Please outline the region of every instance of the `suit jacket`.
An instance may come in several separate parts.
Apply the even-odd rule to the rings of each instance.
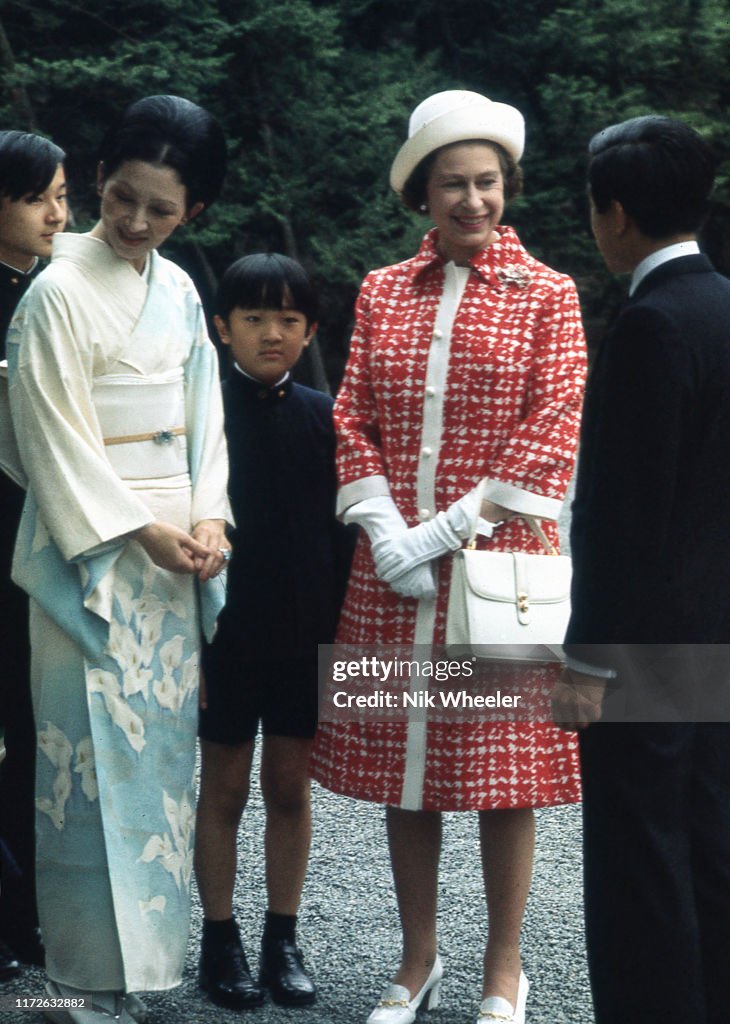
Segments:
[[[598,353],[586,393],[571,537],[574,571],[572,594],[573,610],[566,637],[567,653],[587,663],[623,667],[628,645],[686,645],[730,643],[730,281],[716,272],[705,255],[692,255],[668,261],[646,276],[620,313]],[[644,647],[644,658],[655,658],[660,649]]]

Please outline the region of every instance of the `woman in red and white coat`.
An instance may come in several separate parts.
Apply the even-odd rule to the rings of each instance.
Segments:
[[[481,533],[494,536],[479,541],[497,550],[543,551],[520,515],[556,520],[573,469],[585,372],[585,348],[577,294],[572,280],[530,257],[511,228],[500,224],[506,200],[520,193],[524,122],[517,109],[468,91],[447,91],[427,98],[411,115],[409,134],[391,169],[391,184],[409,207],[428,214],[434,224],[413,259],[369,273],[360,292],[348,366],[334,411],[338,438],[339,510],[345,520],[362,526],[337,640],[347,644],[443,645],[452,552],[461,546],[480,516]],[[436,938],[436,898],[442,810],[478,810],[489,925],[479,1021],[523,1020],[528,984],[520,966],[519,935],[531,877],[534,836],[533,808],[578,801],[579,789],[575,742],[549,723],[550,670],[525,670],[541,673],[546,702],[545,722],[426,722],[422,711],[409,722],[322,724],[315,744],[313,775],[330,790],[387,805],[388,837],[404,940],[401,966],[369,1019],[370,1024],[410,1024],[420,1003],[436,1006],[442,973]],[[481,506],[476,489],[484,477],[487,481]]]

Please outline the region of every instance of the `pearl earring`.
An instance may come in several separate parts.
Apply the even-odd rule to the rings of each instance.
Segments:
[[[428,212],[428,207],[426,203],[422,203],[419,207],[420,212],[424,213]]]

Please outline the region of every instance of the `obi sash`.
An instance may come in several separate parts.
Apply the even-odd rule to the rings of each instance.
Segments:
[[[127,480],[173,477],[188,473],[187,443],[185,433],[185,402],[183,369],[178,368],[167,373],[146,377],[137,375],[111,374],[95,378],[92,387],[92,395],[108,459],[120,478]]]

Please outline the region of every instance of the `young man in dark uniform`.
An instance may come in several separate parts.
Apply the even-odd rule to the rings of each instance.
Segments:
[[[593,235],[610,271],[631,273],[630,298],[611,327],[596,358],[586,396],[571,537],[574,571],[571,618],[565,644],[569,664],[553,698],[556,721],[579,729],[583,796],[586,936],[596,1024],[726,1024],[730,1017],[730,838],[730,581],[730,281],[716,272],[696,242],[716,173],[713,155],[703,138],[686,124],[666,117],[644,116],[605,129],[590,141],[588,175]]]
[[[34,789],[35,735],[30,695],[30,655],[28,641],[28,605],[26,595],[9,580],[15,538],[24,499],[7,415],[7,383],[0,363],[0,545],[0,644],[4,660],[0,675],[0,727],[4,727],[6,758],[0,770],[0,981],[17,975],[20,962],[42,964],[43,953],[38,934],[34,878]],[[39,260],[50,257],[53,236],[64,228],[67,217],[63,151],[45,138],[20,131],[0,132],[0,358],[4,363],[6,332],[18,302],[41,267]]]

